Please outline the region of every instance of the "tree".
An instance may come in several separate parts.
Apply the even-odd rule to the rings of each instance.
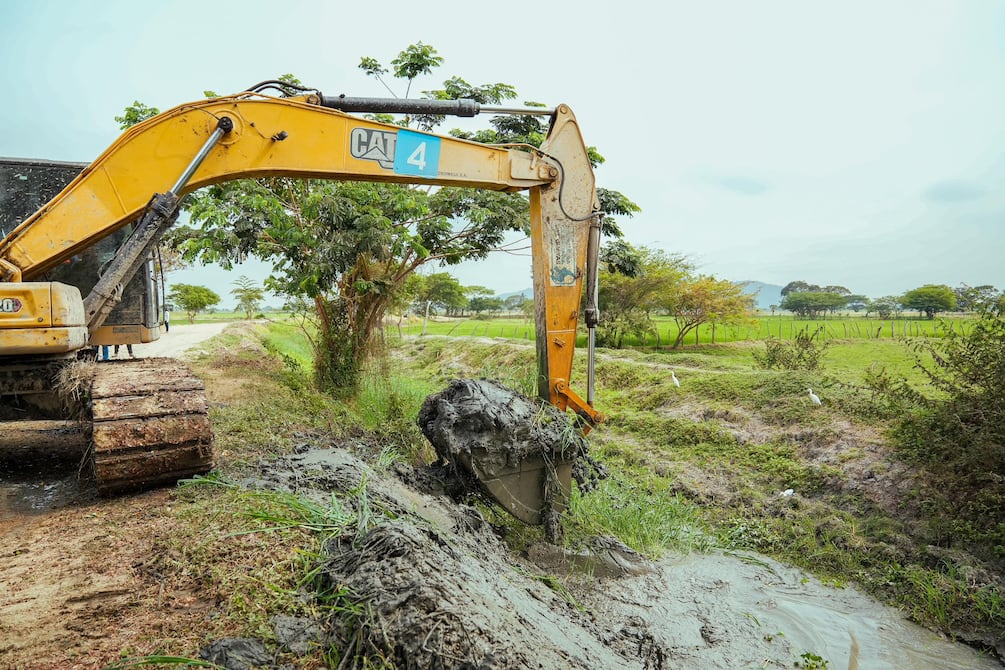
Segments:
[[[231,290],[231,294],[237,298],[239,308],[243,310],[246,315],[246,319],[250,320],[257,311],[265,295],[264,289],[256,285],[254,281],[244,275],[233,282],[235,288]]]
[[[664,304],[678,326],[678,334],[672,346],[677,349],[684,341],[686,335],[704,323],[738,323],[746,321],[752,308],[753,297],[744,293],[742,284],[730,281],[717,279],[713,276],[695,276],[678,283],[670,293],[664,297]]]
[[[811,291],[818,292],[822,290],[820,286],[808,284],[807,282],[800,280],[790,282],[781,289],[780,293],[784,297],[791,293]]]
[[[924,314],[929,319],[933,319],[938,312],[953,310],[956,306],[956,297],[952,289],[945,285],[933,285],[929,284],[909,291],[899,300],[902,306],[909,309],[915,309]]]
[[[867,308],[869,301],[867,296],[860,294],[850,294],[845,296],[847,301],[847,307],[856,313]]]
[[[471,311],[478,315],[486,311],[500,311],[504,305],[503,301],[499,298],[491,296],[479,296],[470,297],[467,308]]]
[[[893,296],[884,296],[868,302],[866,306],[866,316],[873,312],[877,313],[880,318],[888,318],[893,314],[899,310],[900,302],[900,298]]]
[[[981,285],[974,288],[962,283],[959,287],[952,289],[957,301],[957,308],[962,311],[978,311],[984,309],[991,309],[1002,295],[993,285]]]
[[[507,312],[512,312],[523,313],[523,307],[526,302],[533,304],[533,301],[522,294],[515,294],[517,295],[512,295],[506,298],[504,302],[504,306]]]
[[[415,299],[424,315],[421,334],[425,335],[431,308],[437,306],[449,312],[461,309],[465,306],[467,300],[462,285],[453,276],[446,272],[427,275],[429,276],[413,275],[420,278],[415,284]]]
[[[169,300],[186,312],[189,322],[193,324],[197,314],[211,306],[218,304],[221,300],[220,296],[207,287],[184,284],[174,284],[168,296]]]
[[[824,312],[837,310],[847,305],[847,297],[837,293],[818,291],[799,291],[790,293],[784,297],[780,304],[781,308],[788,310],[804,318],[814,318]]]
[[[653,325],[650,316],[652,312],[663,307],[660,297],[668,294],[693,271],[693,265],[683,256],[670,254],[664,251],[645,247],[635,248],[620,239],[602,248],[598,300],[602,308],[602,318],[597,330],[597,342],[603,346],[620,348],[627,336],[641,337],[653,332]],[[633,275],[612,271],[611,267],[629,269]],[[617,258],[617,262],[611,262],[610,258]]]
[[[524,233],[529,207],[525,194],[457,188],[429,189],[423,186],[269,178],[217,184],[193,195],[189,209],[193,226],[175,229],[171,240],[183,249],[188,259],[229,265],[250,255],[269,261],[276,269],[265,285],[277,293],[306,298],[313,306],[318,335],[315,341],[315,377],[322,389],[353,388],[364,357],[374,350],[374,335],[388,307],[394,304],[414,271],[427,264],[452,265],[468,259],[482,259],[501,246],[510,232]],[[539,145],[547,129],[537,117],[526,117],[494,117],[491,130],[473,134],[453,130],[454,135],[481,141]],[[424,91],[425,97],[440,99],[471,97],[481,103],[496,104],[517,96],[513,87],[505,84],[473,86],[456,76],[445,81],[442,89]],[[429,73],[443,61],[431,46],[418,43],[401,52],[392,62],[393,78],[405,81],[409,91],[417,77]],[[604,213],[632,215],[639,208],[617,192],[597,190]],[[391,90],[384,76],[389,72],[376,59],[364,57],[359,66]],[[443,117],[419,115],[394,122],[428,130],[443,122]],[[612,218],[605,216],[605,232],[618,232]],[[604,158],[591,148],[590,157],[597,166]],[[281,79],[291,86],[299,84],[294,76],[284,75]]]

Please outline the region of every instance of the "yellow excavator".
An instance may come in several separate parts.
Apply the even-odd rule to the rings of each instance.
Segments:
[[[203,383],[178,360],[150,358],[91,365],[84,380],[67,378],[74,362],[101,345],[141,343],[158,339],[164,324],[161,290],[153,260],[163,233],[175,222],[183,196],[201,187],[232,179],[273,176],[469,187],[529,193],[539,397],[563,411],[572,410],[588,428],[603,418],[593,407],[593,329],[597,324],[596,286],[601,216],[591,164],[574,113],[564,104],[553,109],[485,107],[471,100],[386,99],[327,96],[313,89],[295,97],[273,97],[263,93],[281,82],[264,82],[242,93],[183,104],[131,127],[97,159],[86,165],[2,159],[0,210],[28,209],[0,234],[0,450],[79,442],[85,446],[99,492],[112,493],[143,489],[208,471],[212,466],[212,433]],[[479,113],[551,115],[548,136],[539,148],[491,146],[388,124],[357,116],[365,112],[473,116]],[[524,520],[538,523],[545,500],[543,480],[556,466],[550,459],[530,459],[482,469],[476,459],[471,468],[493,497]],[[587,398],[580,397],[569,387],[581,305],[589,332]],[[563,490],[569,490],[569,467],[558,466]],[[47,190],[74,177],[50,199]]]

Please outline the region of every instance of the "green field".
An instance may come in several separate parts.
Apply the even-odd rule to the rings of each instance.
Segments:
[[[804,330],[824,341],[858,339],[894,339],[909,337],[941,337],[951,330],[959,331],[968,327],[972,319],[958,316],[935,320],[908,318],[888,319],[884,320],[855,316],[841,316],[820,320],[805,320],[787,316],[760,316],[749,324],[737,326],[705,324],[688,334],[684,345],[713,344],[762,340],[771,337],[791,339]],[[491,337],[532,340],[535,330],[533,321],[522,318],[495,318],[489,319],[467,318],[436,318],[429,321],[426,330],[427,334],[436,335]],[[626,338],[625,345],[636,347],[666,347],[676,339],[678,329],[670,317],[658,316],[653,318],[654,333],[642,340],[632,337]],[[403,319],[401,329],[402,335],[419,335],[422,331],[422,320],[418,318]],[[396,322],[389,318],[388,333],[398,333]]]

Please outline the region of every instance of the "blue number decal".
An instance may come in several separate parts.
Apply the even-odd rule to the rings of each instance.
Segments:
[[[436,177],[438,173],[438,168],[441,144],[441,138],[401,129],[398,133],[395,149],[394,172],[401,174],[414,175],[426,177]]]

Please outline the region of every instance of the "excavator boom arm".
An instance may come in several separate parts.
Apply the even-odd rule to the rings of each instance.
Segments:
[[[317,96],[271,98],[251,93],[184,104],[130,128],[53,200],[0,241],[0,270],[10,279],[19,272],[21,281],[29,280],[139,217],[154,193],[169,191],[222,119],[229,119],[234,127],[215,146],[192,177],[175,195],[180,196],[209,184],[246,177],[278,176],[460,186],[500,190],[522,190],[554,181],[555,164],[534,154],[419,132],[348,115],[319,105]]]

